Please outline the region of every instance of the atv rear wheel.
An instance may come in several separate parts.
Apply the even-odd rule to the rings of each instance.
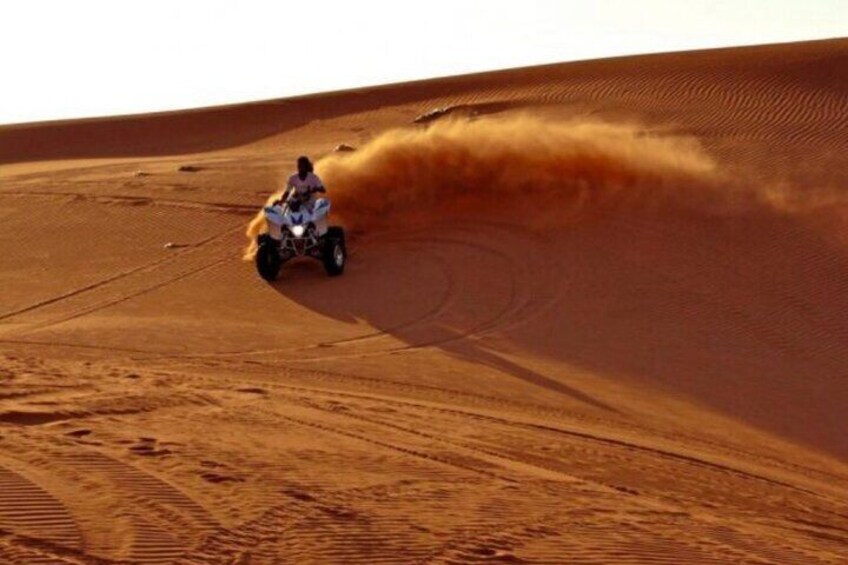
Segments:
[[[341,227],[335,226],[329,228],[324,238],[324,246],[322,252],[322,262],[328,276],[338,276],[343,274],[345,265],[347,260],[344,231]]]
[[[273,242],[266,240],[260,243],[255,257],[257,270],[260,276],[266,281],[273,282],[278,278],[282,263],[277,247]]]

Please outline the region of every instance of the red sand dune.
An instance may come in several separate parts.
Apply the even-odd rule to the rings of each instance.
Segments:
[[[847,246],[848,40],[827,41],[602,60],[496,72],[198,111],[0,127],[0,426],[0,563],[556,562],[569,563],[848,563],[848,379],[848,251]],[[263,283],[243,258],[247,225],[302,152],[315,156],[338,217],[351,232],[351,260],[344,277],[327,279],[317,263],[290,263],[274,285]],[[358,150],[333,154],[341,142]]]

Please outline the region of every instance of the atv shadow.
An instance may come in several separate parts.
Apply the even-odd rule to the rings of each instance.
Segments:
[[[446,324],[439,316],[420,312],[430,306],[421,300],[415,282],[427,284],[403,271],[403,267],[386,269],[385,261],[387,247],[373,242],[358,246],[355,240],[350,250],[351,256],[345,274],[340,277],[328,278],[320,264],[314,260],[297,259],[285,265],[280,278],[273,286],[280,294],[326,317],[349,324],[365,321],[377,330],[377,336],[384,335],[403,343],[388,346],[387,354],[434,348],[462,361],[490,368],[513,377],[533,386],[563,395],[571,399],[608,412],[618,412],[614,407],[558,380],[510,360],[482,342],[473,339],[471,328]],[[330,342],[320,344],[324,351],[342,345],[348,352],[350,343],[359,341],[355,338],[337,343]],[[404,253],[404,248],[395,246],[394,252]],[[364,354],[373,353],[367,347]]]
[[[615,401],[597,397],[566,384],[558,375],[527,368],[541,359],[584,370],[644,391],[660,389],[789,440],[842,457],[848,456],[848,437],[843,433],[842,408],[848,404],[848,383],[843,376],[848,357],[848,293],[843,292],[848,269],[845,252],[798,220],[761,213],[743,217],[722,218],[681,214],[646,223],[630,218],[612,218],[545,235],[548,247],[558,255],[557,267],[538,272],[545,285],[559,288],[554,301],[522,324],[484,337],[475,334],[475,320],[452,315],[452,310],[482,299],[489,287],[498,283],[498,272],[474,272],[477,266],[432,244],[449,277],[478,281],[476,286],[454,287],[459,294],[439,308],[437,275],[417,266],[425,260],[420,247],[377,243],[376,239],[351,246],[353,252],[345,276],[328,280],[319,265],[289,265],[283,283],[274,285],[277,292],[319,314],[348,324],[363,320],[396,345],[397,352],[432,347],[465,362],[491,368],[534,386],[607,412],[616,411]],[[344,343],[344,351],[372,352],[382,336]]]

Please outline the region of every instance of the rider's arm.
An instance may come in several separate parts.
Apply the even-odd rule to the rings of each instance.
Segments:
[[[273,203],[273,205],[279,205],[283,203],[287,195],[293,187],[293,183],[290,177],[287,181],[286,185],[279,197]]]
[[[314,179],[317,183],[310,189],[314,192],[322,193],[326,193],[326,190],[321,179],[316,175],[315,176],[313,172]]]

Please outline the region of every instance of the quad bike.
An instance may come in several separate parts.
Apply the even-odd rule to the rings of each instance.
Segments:
[[[316,200],[311,206],[307,201],[310,195],[299,195],[291,190],[286,196],[263,209],[269,232],[260,234],[257,238],[258,249],[255,258],[257,270],[260,276],[267,281],[273,281],[277,279],[283,264],[291,259],[301,257],[309,257],[319,260],[323,263],[327,276],[337,276],[343,273],[347,257],[343,227],[328,225],[329,201],[322,198]]]

